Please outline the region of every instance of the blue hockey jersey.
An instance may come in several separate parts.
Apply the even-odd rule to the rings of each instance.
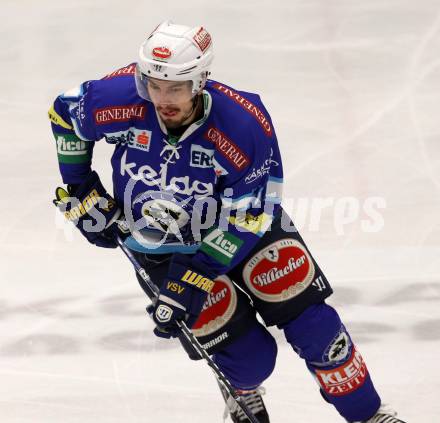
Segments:
[[[78,184],[90,173],[94,143],[102,139],[115,146],[111,160],[114,196],[127,218],[141,234],[176,233],[179,239],[197,241],[196,259],[203,262],[218,274],[223,274],[242,261],[270,226],[272,217],[280,208],[282,180],[282,165],[275,132],[269,115],[258,95],[239,91],[210,79],[203,90],[204,114],[202,118],[188,127],[180,138],[172,137],[158,116],[153,104],[138,96],[134,78],[135,63],[114,72],[99,80],[91,80],[57,97],[49,112],[57,147],[59,165],[64,184]],[[127,242],[131,248],[141,251],[152,248],[137,237],[130,237]]]

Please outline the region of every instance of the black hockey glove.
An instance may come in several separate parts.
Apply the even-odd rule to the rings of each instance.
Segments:
[[[76,186],[68,185],[67,190],[59,186],[56,190],[54,204],[62,211],[64,215],[69,221],[73,222],[89,242],[97,246],[107,248],[116,248],[117,244],[115,240],[115,235],[118,230],[118,218],[121,218],[122,214],[115,201],[106,191],[101,182],[97,173],[93,171],[80,185]]]
[[[172,258],[169,266],[168,273],[163,282],[157,302],[149,310],[152,314],[153,319],[157,326],[154,331],[157,336],[167,338],[178,336],[179,331],[176,321],[183,321],[190,328],[194,325],[198,317],[202,310],[203,305],[214,284],[213,280],[216,276],[213,272],[200,263],[183,254],[175,253]]]

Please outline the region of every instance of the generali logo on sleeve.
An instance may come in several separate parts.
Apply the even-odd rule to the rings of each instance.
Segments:
[[[217,83],[212,86],[242,107],[246,111],[255,118],[265,133],[268,137],[272,136],[273,131],[270,123],[268,119],[262,111],[256,106],[237,92],[219,83]]]
[[[126,122],[132,120],[144,120],[146,112],[146,107],[142,105],[125,105],[123,106],[115,106],[97,109],[94,112],[94,119],[96,124],[100,125],[117,122]]]

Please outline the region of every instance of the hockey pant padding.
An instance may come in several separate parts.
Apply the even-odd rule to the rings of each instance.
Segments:
[[[251,329],[243,336],[237,339],[231,344],[213,355],[213,359],[231,383],[235,389],[253,389],[257,387],[270,376],[274,368],[277,354],[277,346],[275,340],[269,332],[259,323],[255,321],[255,326]]]
[[[336,311],[330,306],[324,303],[310,306],[297,318],[279,326],[284,332],[287,340],[300,357],[304,359],[308,368],[318,382],[323,397],[336,408],[339,413],[349,422],[368,420],[375,414],[380,405],[381,401],[374,387],[366,366],[360,354],[357,350]]]

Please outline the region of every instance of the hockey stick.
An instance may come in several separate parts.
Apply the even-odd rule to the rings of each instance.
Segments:
[[[260,423],[248,407],[244,402],[242,397],[239,396],[226,377],[200,344],[198,340],[188,328],[184,322],[179,322],[178,320],[177,324],[184,337],[198,355],[204,359],[206,363],[212,370],[216,378],[218,383],[222,385],[230,394],[247,417],[251,423]],[[159,296],[159,289],[153,282],[145,270],[140,264],[133,254],[124,243],[118,234],[116,240],[119,246],[133,265],[138,275],[142,278],[151,294],[150,299],[153,300]]]

